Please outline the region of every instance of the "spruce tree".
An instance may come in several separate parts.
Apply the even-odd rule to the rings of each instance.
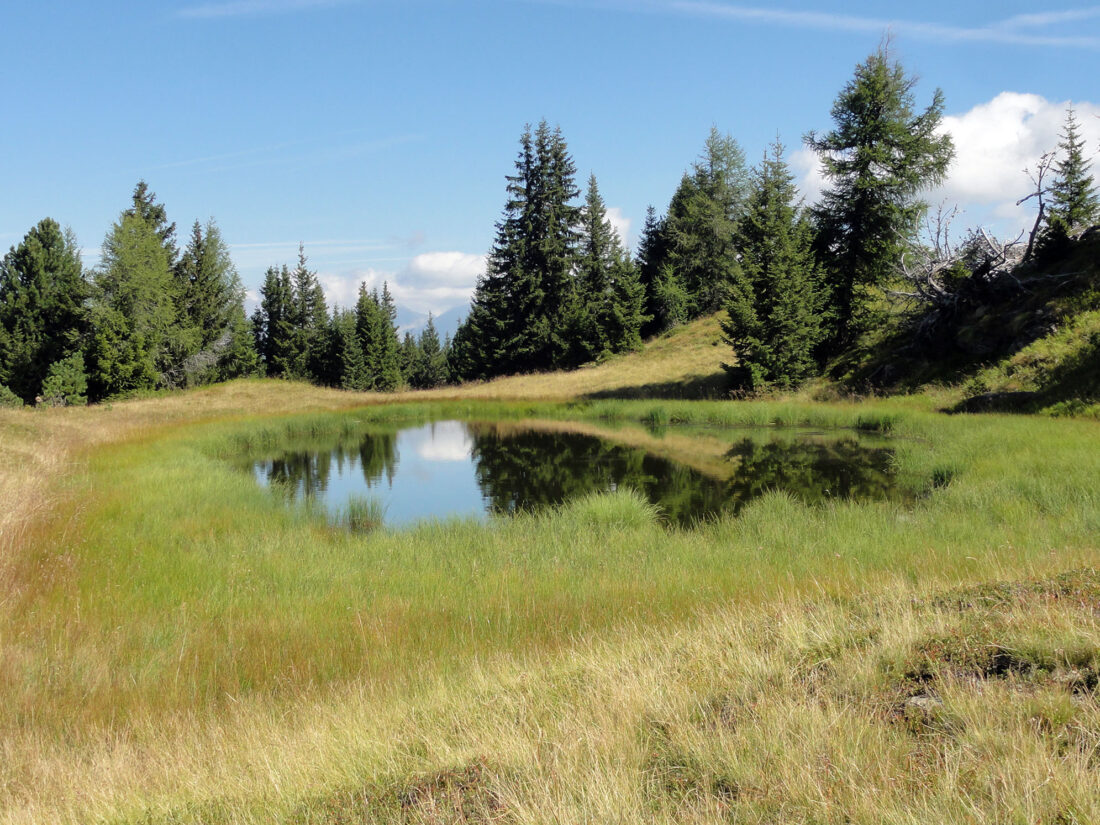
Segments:
[[[665,253],[658,271],[659,285],[653,294],[664,296],[657,299],[654,316],[665,319],[667,324],[678,321],[681,312],[691,318],[717,310],[722,304],[730,287],[738,277],[737,256],[734,240],[737,223],[743,209],[747,178],[743,152],[735,140],[712,127],[701,158],[695,163],[690,174],[685,174],[671,201],[664,228]],[[681,293],[684,301],[683,309],[677,306]]]
[[[428,320],[417,341],[415,366],[409,384],[416,389],[427,389],[443,385],[447,380],[447,371],[446,354],[440,340],[430,312]]]
[[[609,306],[610,311],[604,320],[606,337],[612,353],[638,350],[642,346],[641,330],[648,318],[644,311],[645,301],[645,290],[640,281],[637,268],[628,253],[624,251],[611,270],[611,298]]]
[[[415,388],[415,375],[419,365],[420,354],[416,338],[411,331],[406,330],[399,349],[399,361],[403,382]]]
[[[510,372],[551,368],[565,364],[571,355],[568,318],[575,305],[574,275],[579,209],[572,203],[578,193],[574,180],[575,168],[560,131],[542,121],[533,134],[528,127],[521,136],[515,174],[507,177],[507,199],[484,275],[478,281],[468,317],[460,333],[456,333],[454,361],[464,378],[483,378]]]
[[[1058,146],[1061,151],[1060,157],[1055,166],[1056,177],[1051,187],[1051,201],[1047,219],[1051,226],[1058,225],[1067,234],[1078,228],[1089,226],[1097,220],[1100,213],[1094,181],[1090,172],[1091,162],[1086,159],[1084,149],[1085,145],[1074,110],[1070,107],[1067,111],[1062,139]]]
[[[578,320],[574,323],[581,360],[588,360],[639,346],[643,296],[636,270],[623,248],[620,238],[607,217],[605,203],[600,195],[596,179],[593,174],[589,180],[585,204],[581,214],[581,225],[577,270]]]
[[[380,302],[377,290],[373,292],[368,291],[365,283],[360,283],[355,309],[356,333],[364,361],[364,389],[375,389],[378,376],[381,371],[381,357],[382,345],[380,316],[381,312]]]
[[[382,294],[378,304],[380,310],[377,315],[378,333],[380,348],[378,359],[378,373],[374,384],[379,391],[391,392],[399,389],[402,383],[399,349],[396,327],[396,306],[388,287],[388,283],[384,281]]]
[[[191,235],[174,271],[177,283],[177,309],[178,325],[185,330],[185,339],[190,342],[185,368],[188,383],[199,384],[252,374],[256,367],[256,355],[243,309],[244,291],[227,247],[215,222],[211,219],[204,228],[197,220],[193,225]]]
[[[298,344],[295,323],[296,311],[293,286],[289,269],[284,265],[280,267],[269,267],[265,274],[264,282],[260,290],[260,302],[253,316],[252,323],[257,351],[262,359],[264,372],[269,377],[289,378],[294,377],[298,359]]]
[[[396,309],[388,286],[385,282],[381,296],[376,288],[368,293],[365,284],[360,284],[358,298],[355,310],[356,332],[363,353],[366,379],[364,388],[380,391],[394,391],[402,385],[401,356],[395,327]]]
[[[170,268],[175,268],[179,255],[175,240],[176,224],[168,221],[165,205],[157,202],[155,193],[151,191],[144,180],[139,180],[132,194],[132,205],[124,214],[140,218],[150,226],[156,234],[164,251]]]
[[[914,111],[913,89],[917,79],[908,76],[883,46],[860,65],[833,105],[834,129],[821,137],[810,131],[804,143],[818,154],[831,185],[814,211],[819,258],[826,267],[835,310],[835,344],[848,343],[869,324],[870,300],[876,289],[898,271],[904,249],[911,243],[927,205],[915,197],[922,190],[943,181],[954,153],[950,135],[938,133],[944,106],[942,92],[935,90],[931,104],[920,113]]]
[[[821,314],[824,306],[819,273],[812,252],[812,231],[800,208],[795,183],[783,156],[783,147],[777,141],[753,174],[753,186],[737,237],[743,277],[731,293],[726,306],[728,318],[722,325],[725,341],[733,348],[738,364],[730,370],[753,390],[770,385],[792,387],[816,371],[815,350],[823,335]]]
[[[370,385],[364,354],[356,330],[356,312],[338,308],[333,311],[330,328],[331,342],[327,361],[331,373],[327,378],[328,383],[346,390],[361,391],[369,389]]]
[[[87,327],[87,302],[89,287],[81,263],[77,243],[71,232],[62,231],[56,222],[48,218],[39,222],[0,262],[0,384],[5,384],[27,403],[33,402],[52,366],[83,348]]]
[[[323,291],[315,271],[309,269],[303,245],[299,244],[298,264],[291,275],[293,290],[293,312],[292,321],[295,331],[293,376],[318,381],[325,368],[324,361],[325,332],[328,324],[328,313]]]
[[[667,249],[665,219],[657,217],[655,208],[651,204],[647,209],[636,258],[636,264],[639,281],[644,294],[643,314],[646,318],[640,331],[641,336],[646,337],[662,332],[670,326],[668,318],[663,315],[658,297],[661,268],[664,264],[667,256]]]

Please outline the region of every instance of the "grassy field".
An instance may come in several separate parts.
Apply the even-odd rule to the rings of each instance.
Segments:
[[[722,348],[711,347],[713,319],[688,328],[637,355],[568,375],[511,378],[452,391],[377,398],[260,380],[89,409],[0,412],[0,806],[1,822],[213,823],[492,822],[1090,822],[1100,815],[1100,638],[1096,536],[1100,535],[1100,426],[1095,421],[999,416],[941,416],[928,396],[860,403],[678,401],[676,396],[720,393]],[[636,494],[601,496],[487,526],[457,522],[398,532],[347,533],[278,503],[224,460],[249,444],[331,435],[368,423],[444,416],[557,419],[582,432],[612,432],[632,422],[861,428],[896,438],[899,464],[923,493],[915,502],[805,506],[778,492],[752,502],[739,517],[688,530],[668,529]],[[671,433],[656,448],[706,462],[708,437]],[[654,438],[629,426],[617,436],[630,444]],[[651,393],[665,400],[611,401]]]

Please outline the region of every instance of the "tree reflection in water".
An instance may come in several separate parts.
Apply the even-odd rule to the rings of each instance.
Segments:
[[[774,431],[762,438],[745,437],[735,443],[705,472],[636,447],[588,434],[554,430],[550,424],[536,428],[504,427],[489,423],[443,422],[398,430],[374,429],[352,440],[300,447],[277,457],[248,463],[256,477],[294,500],[317,499],[334,512],[346,502],[325,500],[332,486],[356,495],[349,478],[362,477],[355,485],[361,493],[393,495],[386,501],[387,519],[400,524],[431,517],[447,518],[458,500],[468,516],[479,500],[486,511],[503,515],[557,505],[586,494],[630,487],[644,495],[670,523],[684,526],[725,513],[737,513],[750,501],[770,491],[785,491],[812,506],[834,499],[875,500],[900,496],[901,488],[893,468],[893,449],[867,446],[854,437],[776,438]],[[403,512],[401,487],[412,487],[403,496],[416,500],[415,511]],[[400,450],[406,451],[405,474],[399,466]]]

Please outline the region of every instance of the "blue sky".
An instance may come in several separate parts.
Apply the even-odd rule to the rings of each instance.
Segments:
[[[561,126],[583,182],[594,171],[614,219],[634,245],[648,203],[662,210],[713,124],[736,137],[754,162],[778,132],[811,199],[821,186],[800,140],[807,130],[828,130],[831,102],[888,29],[897,58],[919,79],[915,96],[922,107],[942,87],[960,155],[950,182],[929,198],[958,203],[966,210],[959,223],[992,225],[1004,234],[1028,219],[1011,204],[1028,190],[1022,169],[1057,141],[1066,102],[1074,101],[1094,153],[1100,143],[1100,6],[1068,2],[1041,13],[1025,2],[817,2],[735,3],[674,0],[466,0],[174,0],[170,2],[57,3],[9,3],[3,12],[5,53],[0,80],[6,112],[0,132],[0,249],[12,245],[46,215],[74,228],[89,264],[139,178],[146,179],[184,235],[194,219],[215,218],[227,240],[246,286],[255,291],[267,266],[293,261],[300,240],[332,298],[346,302],[359,282],[389,280],[401,305],[440,313],[467,296],[492,240],[523,124],[544,118]]]

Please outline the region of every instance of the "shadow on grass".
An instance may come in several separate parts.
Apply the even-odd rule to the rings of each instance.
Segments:
[[[1088,407],[1100,401],[1100,334],[1093,334],[1077,351],[1065,357],[1044,376],[1040,388],[1036,391],[991,392],[965,399],[947,411],[956,413],[979,412],[1032,413],[1045,410],[1070,414],[1080,414]]]
[[[732,386],[730,378],[723,369],[710,374],[691,376],[681,380],[649,383],[596,391],[582,395],[586,399],[664,399],[697,400],[729,399]]]

